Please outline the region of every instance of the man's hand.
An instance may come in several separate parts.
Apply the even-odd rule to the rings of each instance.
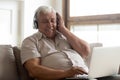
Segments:
[[[74,77],[75,75],[79,75],[79,74],[83,75],[84,74],[89,74],[81,67],[76,66],[74,67],[73,67],[70,69],[66,71],[67,75],[67,77]]]
[[[57,24],[58,28],[58,31],[62,32],[62,30],[66,28],[64,24],[64,23],[63,19],[59,13],[56,13],[58,22],[58,26]]]

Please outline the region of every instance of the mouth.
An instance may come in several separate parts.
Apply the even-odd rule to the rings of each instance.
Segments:
[[[53,32],[55,30],[52,28],[48,29],[45,31],[49,32]]]
[[[53,37],[55,34],[55,29],[51,28],[50,29],[46,29],[46,32],[45,33],[47,37]]]

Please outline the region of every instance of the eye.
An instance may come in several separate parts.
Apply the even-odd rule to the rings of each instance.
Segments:
[[[51,19],[52,24],[53,23],[56,23],[56,20],[55,19]]]

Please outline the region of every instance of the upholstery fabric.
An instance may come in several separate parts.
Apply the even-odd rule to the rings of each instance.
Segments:
[[[0,80],[18,80],[19,78],[18,77],[16,65],[14,56],[13,52],[12,47],[11,45],[0,45]]]
[[[13,46],[13,51],[15,56],[16,62],[17,67],[19,76],[20,76],[20,80],[33,80],[33,79],[29,77],[27,72],[23,66],[22,65],[20,55],[20,47],[19,49],[16,45],[14,48]]]

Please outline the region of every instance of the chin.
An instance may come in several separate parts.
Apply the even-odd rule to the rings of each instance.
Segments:
[[[50,33],[46,34],[47,37],[51,38],[55,37],[55,33]]]
[[[56,36],[54,35],[50,35],[50,34],[46,36],[49,38],[54,38]]]

